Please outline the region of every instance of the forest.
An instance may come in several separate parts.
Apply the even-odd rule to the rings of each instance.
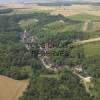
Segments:
[[[14,10],[12,9],[0,9],[0,14],[3,14],[10,13]]]
[[[72,100],[100,100],[100,92],[99,85],[100,81],[99,77],[100,75],[99,71],[100,71],[99,65],[100,65],[99,61],[100,57],[96,55],[91,57],[86,57],[84,52],[85,46],[83,45],[74,45],[74,41],[75,42],[79,40],[89,39],[91,37],[91,33],[89,32],[83,32],[82,30],[82,26],[83,22],[82,21],[78,21],[72,20],[61,15],[51,15],[48,13],[34,13],[30,14],[24,14],[4,15],[0,15],[0,74],[3,75],[19,80],[28,79],[30,79],[29,85],[26,90],[23,94],[24,95],[18,99],[21,100]],[[50,46],[48,56],[53,64],[53,67],[59,69],[57,72],[46,69],[45,68],[43,64],[41,62],[37,55],[32,54],[32,51],[37,50],[38,50],[38,46],[28,51],[25,47],[25,46],[21,41],[21,39],[20,34],[26,30],[27,31],[29,36],[34,36],[38,37],[38,41],[41,46],[44,46],[45,43],[48,43]],[[83,68],[83,72],[79,74],[86,76],[87,75],[91,75],[93,78],[94,87],[91,88],[91,95],[88,93],[86,91],[83,84],[81,84],[79,77],[75,76],[75,74],[71,71],[63,67],[64,65],[69,66],[69,69],[73,69],[75,66],[80,65],[84,66]],[[94,37],[94,35],[96,33],[92,33]],[[58,53],[64,53],[62,54],[58,55],[60,54]]]

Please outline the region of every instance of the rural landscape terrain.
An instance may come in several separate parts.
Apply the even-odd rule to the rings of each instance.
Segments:
[[[40,3],[5,3],[0,5],[0,100],[100,100],[100,3],[91,3],[85,4],[87,3],[82,4],[78,3],[70,4],[61,4],[55,3],[57,4],[47,3],[42,4]]]

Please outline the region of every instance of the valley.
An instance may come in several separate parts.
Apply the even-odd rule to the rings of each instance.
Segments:
[[[0,6],[0,100],[59,100],[100,100],[100,80],[99,76],[100,72],[100,29],[99,25],[100,23],[100,8],[96,6],[92,5],[85,5],[87,4],[81,5],[77,4],[68,6],[42,6],[35,4],[19,4],[12,3],[10,4],[4,4]]]

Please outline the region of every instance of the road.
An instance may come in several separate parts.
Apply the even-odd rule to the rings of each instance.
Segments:
[[[51,63],[47,65],[45,62],[45,59],[49,59],[47,58],[49,57],[45,56],[41,58],[40,59],[42,63],[46,69],[51,69],[52,65]]]
[[[85,40],[79,42],[86,43],[93,42],[100,41],[100,37],[96,38],[92,38],[87,40]]]
[[[81,80],[85,88],[87,93],[91,94],[90,89],[89,90],[90,85],[88,85],[92,83],[91,82],[92,77],[83,77],[83,76],[79,74],[74,71],[73,74],[79,77]]]
[[[76,44],[80,44],[78,45],[82,44],[95,42],[100,41],[100,37],[96,37],[98,38],[93,38],[86,40],[78,41],[74,43]]]
[[[84,23],[83,27],[83,31],[87,31],[88,29],[88,25],[90,21],[91,20],[86,20]]]

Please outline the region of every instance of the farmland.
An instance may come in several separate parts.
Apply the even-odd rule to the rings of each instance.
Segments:
[[[93,42],[84,44],[84,50],[86,57],[88,57],[99,56],[100,55],[99,50],[100,52],[100,42],[98,40],[97,42]]]
[[[28,81],[21,81],[13,80],[13,79],[2,76],[0,76],[0,100],[18,100],[19,96],[22,96],[23,91],[25,91],[25,90],[28,85]]]
[[[1,8],[1,12],[4,8],[4,11],[5,11],[4,7],[5,8],[11,10],[12,10],[12,11],[8,13],[3,13],[6,15],[21,14],[30,14],[35,12],[42,13],[50,13],[52,15],[58,15],[60,14],[72,20],[82,21],[83,23],[83,27],[84,27],[86,21],[88,22],[87,25],[87,27],[83,28],[83,31],[85,30],[86,31],[90,31],[90,30],[94,31],[98,31],[99,26],[99,22],[97,24],[97,20],[98,21],[100,21],[100,11],[99,7],[98,7],[91,5],[78,5],[62,6],[41,6],[37,4],[16,4],[10,3],[12,4],[3,4]],[[70,29],[73,26],[69,26]],[[82,29],[82,28],[78,28],[81,29]],[[3,15],[2,13],[1,15]],[[80,26],[82,26],[81,24]]]
[[[81,14],[77,14],[72,16],[67,17],[73,20],[78,20],[80,21],[91,20],[91,21],[98,20],[96,21],[100,20],[100,16],[98,16],[90,14],[84,13],[79,13]]]
[[[6,8],[10,8],[14,9],[14,13],[31,13],[35,11],[36,12],[47,12],[48,14],[48,12],[55,15],[61,14],[65,16],[70,16],[84,13],[96,16],[100,16],[100,9],[94,6],[90,5],[79,5],[65,6],[51,6],[53,7],[47,6],[40,6],[36,4],[15,4],[11,3],[13,4],[7,4],[1,5]]]

